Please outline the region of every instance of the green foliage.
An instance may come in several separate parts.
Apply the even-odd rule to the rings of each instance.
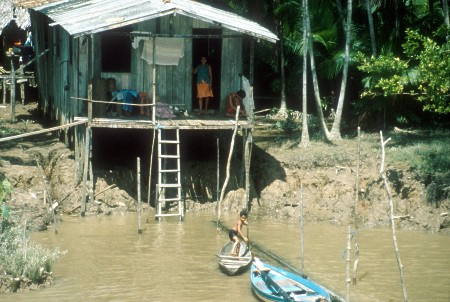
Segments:
[[[405,162],[411,165],[412,169],[420,180],[427,186],[432,184],[436,191],[436,198],[449,198],[444,194],[448,194],[448,188],[450,188],[450,132],[439,130],[432,133],[428,133],[413,135],[393,135],[393,142],[397,142],[398,145],[404,145],[399,153],[396,146],[389,148],[387,152],[389,161],[398,162]]]
[[[13,224],[10,228],[6,229],[0,236],[0,273],[12,275],[14,277],[26,277],[37,283],[41,282],[45,273],[50,273],[52,267],[59,257],[63,255],[66,252],[60,252],[58,248],[52,251],[34,243],[30,239],[30,234],[25,230],[24,226]]]
[[[0,137],[6,137],[14,135],[17,135],[22,133],[24,132],[16,129],[12,129],[7,127],[4,122],[0,121]]]
[[[298,123],[293,120],[293,119],[288,117],[287,119],[279,121],[276,122],[276,128],[283,130],[285,133],[290,134],[294,132],[294,131],[298,129]]]
[[[280,113],[278,108],[272,108],[268,117],[272,118],[277,120],[274,126],[276,129],[284,131],[287,135],[292,133],[299,128],[299,123],[295,120],[302,115],[301,114],[301,113],[297,111],[291,110],[288,109],[285,113],[281,114]]]
[[[359,64],[358,69],[367,75],[363,80],[364,86],[364,91],[361,96],[364,97],[380,95],[387,97],[402,94],[408,94],[423,103],[423,110],[444,114],[450,113],[450,103],[449,99],[450,89],[450,46],[447,41],[440,45],[430,37],[426,37],[413,30],[407,30],[406,42],[402,45],[407,59],[403,60],[390,53],[376,57],[368,57],[359,52],[355,59]]]
[[[0,203],[4,201],[7,196],[12,193],[12,187],[10,183],[6,177],[3,173],[0,173]],[[0,216],[2,212],[0,207]]]

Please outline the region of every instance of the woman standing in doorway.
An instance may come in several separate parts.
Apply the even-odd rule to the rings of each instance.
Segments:
[[[202,56],[200,64],[195,67],[193,72],[196,76],[197,92],[197,96],[199,103],[199,114],[208,114],[208,109],[209,97],[213,97],[212,88],[212,70],[211,65],[207,64],[207,60],[205,56]]]

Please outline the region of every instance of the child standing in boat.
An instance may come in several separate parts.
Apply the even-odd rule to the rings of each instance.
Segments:
[[[247,211],[244,209],[240,211],[240,216],[235,225],[230,229],[229,233],[229,237],[232,242],[234,242],[233,246],[231,250],[230,255],[234,256],[238,256],[239,254],[240,245],[238,235],[239,235],[243,238],[246,243],[248,242],[248,238],[243,234],[242,229],[243,225],[249,226],[248,225],[248,220],[247,222],[248,215]]]

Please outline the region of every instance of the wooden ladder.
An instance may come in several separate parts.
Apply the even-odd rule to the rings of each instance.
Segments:
[[[158,128],[158,173],[157,196],[157,206],[156,219],[169,216],[178,216],[180,220],[183,220],[184,214],[181,193],[181,179],[180,156],[180,148],[179,129],[168,129]],[[167,208],[173,206],[174,203],[178,203],[178,213],[163,213],[163,208]]]

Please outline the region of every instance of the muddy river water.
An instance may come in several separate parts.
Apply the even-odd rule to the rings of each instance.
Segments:
[[[138,220],[136,214],[119,215],[107,217],[63,217],[64,222],[58,225],[58,233],[52,229],[32,235],[35,241],[49,247],[58,246],[67,252],[54,266],[55,283],[50,287],[31,292],[1,295],[0,302],[17,301],[44,302],[55,301],[217,301],[258,301],[251,291],[249,273],[233,277],[226,276],[219,269],[215,256],[228,239],[226,231],[217,231],[214,214],[188,213],[181,224],[176,218],[166,218],[159,222],[145,214],[142,219],[142,234],[138,234]],[[409,301],[450,302],[450,236],[412,231],[398,231],[397,236],[401,259],[403,264]],[[402,301],[402,289],[390,229],[366,228],[359,235],[360,249],[359,282],[350,288],[350,300],[359,302]],[[347,227],[325,223],[305,223],[304,234],[304,271],[308,276],[345,298],[346,285],[345,280],[346,262],[344,252],[346,247]],[[301,268],[300,223],[287,224],[251,216],[249,234],[251,242],[281,257],[297,268]],[[231,226],[236,216],[226,216],[221,218],[225,225]],[[269,259],[261,253],[261,258]]]

